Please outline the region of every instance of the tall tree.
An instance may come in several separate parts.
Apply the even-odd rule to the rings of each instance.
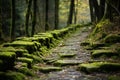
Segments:
[[[45,18],[45,31],[48,31],[49,29],[48,21],[48,17],[49,13],[48,15],[49,5],[49,0],[46,0],[46,5]]]
[[[10,34],[11,40],[14,40],[15,36],[15,13],[16,15],[15,6],[15,0],[11,0],[11,18],[12,16],[11,20],[12,18],[11,22],[12,20],[11,25]]]
[[[59,21],[59,0],[55,0],[55,29],[58,29]]]
[[[67,24],[70,25],[68,24],[72,24],[73,17],[74,9],[75,3],[74,5],[75,0],[71,0],[69,13],[68,20]]]
[[[32,25],[32,29],[31,36],[33,36],[35,32],[36,21],[36,17],[37,5],[37,0],[33,0],[33,14]]]
[[[94,15],[94,11],[93,4],[92,0],[89,0],[89,4],[90,12],[91,22],[94,22],[95,18]]]
[[[78,8],[78,0],[74,1],[76,2],[76,4],[74,8],[74,24],[76,24],[77,20]]]
[[[100,21],[104,15],[105,9],[105,0],[100,0],[100,6],[99,13],[100,11],[99,16]]]
[[[99,8],[98,1],[96,0],[92,0],[94,9],[95,13],[94,11],[95,14],[94,14],[96,18],[95,20],[97,23],[100,19],[99,12]]]
[[[31,12],[32,0],[29,0],[27,3],[27,10],[26,15],[25,28],[25,32],[26,36],[30,36],[29,33],[28,28],[29,24],[29,20]]]

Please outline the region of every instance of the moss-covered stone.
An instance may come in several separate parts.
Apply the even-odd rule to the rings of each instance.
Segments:
[[[119,56],[119,54],[112,50],[94,50],[92,53],[92,57],[95,58],[103,56],[103,55],[107,57],[118,56]]]
[[[35,66],[34,68],[35,68],[44,73],[46,73],[54,71],[61,71],[63,69],[60,67],[52,67],[54,66],[50,67],[51,66],[47,67],[48,66],[44,67],[39,67]]]
[[[42,62],[42,58],[38,56],[31,54],[23,54],[23,57],[32,58],[33,60],[33,62]]]
[[[116,34],[110,34],[104,38],[104,42],[109,43],[116,43],[120,42],[120,35]]]
[[[54,65],[59,66],[60,66],[73,65],[77,65],[81,63],[82,63],[82,61],[76,60],[57,60],[54,64]]]
[[[24,57],[20,57],[16,60],[19,62],[23,62],[28,64],[28,68],[32,68],[33,59]]]
[[[0,72],[0,80],[25,80],[25,75],[21,73],[17,72],[10,71],[8,72]]]
[[[73,53],[59,53],[59,54],[61,58],[69,57],[73,57],[77,54]]]
[[[80,64],[78,68],[79,70],[87,73],[98,72],[107,72],[116,71],[120,70],[120,63],[104,62],[95,62],[91,63],[86,63]]]
[[[17,70],[17,71],[25,75],[30,76],[34,76],[34,75],[33,71],[25,67],[22,67]]]
[[[120,80],[120,76],[110,76],[109,75],[108,80]]]
[[[7,43],[3,45],[6,47],[7,46],[20,47],[22,47],[28,50],[29,53],[31,53],[37,50],[35,48],[35,43],[34,42],[22,41],[15,41],[11,43]]]
[[[0,52],[0,54],[1,66],[0,70],[8,70],[13,68],[16,57],[16,56],[15,52]]]
[[[17,50],[13,47],[1,47],[0,50],[0,52],[15,52]]]

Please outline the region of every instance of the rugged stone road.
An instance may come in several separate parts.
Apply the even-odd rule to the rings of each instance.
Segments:
[[[83,46],[80,46],[80,43],[89,35],[89,31],[88,33],[89,29],[87,32],[86,29],[88,28],[81,28],[83,29],[79,30],[73,34],[68,38],[67,38],[60,43],[60,45],[55,48],[51,50],[51,55],[48,56],[48,58],[51,58],[57,60],[55,59],[60,60],[64,61],[63,62],[63,64],[67,65],[66,66],[62,66],[62,70],[60,71],[55,71],[54,73],[54,71],[47,73],[38,73],[39,77],[36,79],[33,80],[108,80],[107,77],[106,73],[105,75],[103,74],[95,74],[97,73],[91,74],[86,74],[82,72],[78,71],[77,70],[77,65],[70,65],[71,63],[75,63],[77,64],[89,61],[90,59],[90,54],[81,47]],[[74,54],[74,56],[72,57],[60,57],[60,55],[64,54],[62,55],[69,54]],[[48,66],[53,66],[53,64],[52,64]],[[69,64],[66,64],[67,63]]]

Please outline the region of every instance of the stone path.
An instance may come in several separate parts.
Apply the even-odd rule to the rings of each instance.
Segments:
[[[51,62],[51,64],[47,66],[62,66],[62,70],[60,71],[56,71],[45,73],[38,72],[38,78],[34,79],[35,80],[108,80],[107,77],[107,75],[103,73],[104,74],[95,74],[97,73],[91,74],[86,74],[79,71],[77,71],[77,63],[80,64],[78,63],[88,62],[90,59],[90,54],[81,47],[83,46],[80,46],[80,44],[89,34],[90,33],[85,30],[87,28],[82,28],[81,30],[76,32],[73,34],[68,38],[67,38],[63,41],[62,41],[60,45],[55,48],[51,50],[51,55],[47,56],[47,58],[53,60],[53,62],[57,62],[56,60],[60,60],[61,61],[57,61],[62,63],[55,65],[53,65],[55,64]],[[70,56],[63,57],[59,56],[62,54],[64,55],[67,54],[74,54],[74,56],[68,57]],[[75,63],[76,64],[71,64],[71,63]],[[62,65],[63,64],[65,65]]]

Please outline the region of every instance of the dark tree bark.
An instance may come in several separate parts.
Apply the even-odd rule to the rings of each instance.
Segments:
[[[30,36],[29,33],[28,29],[29,23],[29,19],[31,12],[32,0],[29,0],[28,3],[26,15],[25,27],[27,28],[25,28],[26,36]]]
[[[104,15],[105,7],[105,0],[100,0],[100,12],[99,10],[100,14],[99,12],[100,16],[99,14],[99,20],[101,20]]]
[[[91,21],[92,22],[94,22],[95,19],[94,14],[94,10],[93,12],[94,8],[93,10],[93,4],[92,0],[89,0],[90,13]]]
[[[32,25],[32,29],[31,36],[33,36],[35,32],[36,21],[36,17],[37,5],[37,0],[33,0],[33,16]]]
[[[15,13],[16,15],[15,11],[16,13],[15,8],[15,0],[12,0],[11,3],[11,15],[12,19],[11,22],[12,20],[11,25],[10,34],[11,40],[14,40],[15,38]]]
[[[78,10],[78,0],[76,0],[76,4],[74,8],[74,24],[78,23],[77,22],[77,18]]]
[[[59,0],[55,0],[55,29],[58,29],[59,23]]]
[[[71,0],[69,13],[68,20],[67,24],[70,25],[68,24],[72,24],[73,16],[74,11],[74,7],[75,3],[74,5],[75,0]]]
[[[45,18],[45,31],[48,31],[49,29],[48,21],[48,17],[49,13],[48,15],[49,5],[49,0],[46,0],[46,5]]]

